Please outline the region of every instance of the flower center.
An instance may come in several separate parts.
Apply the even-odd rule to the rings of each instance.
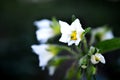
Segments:
[[[77,36],[76,38],[77,32],[75,31],[73,31],[71,35],[71,39],[73,40],[77,40]]]
[[[95,60],[98,61],[100,61],[100,58],[95,56]]]

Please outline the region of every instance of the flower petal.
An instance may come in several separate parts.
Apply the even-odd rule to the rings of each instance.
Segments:
[[[59,21],[59,22],[61,29],[61,33],[65,34],[63,33],[67,34],[70,34],[71,33],[70,30],[70,25],[65,22],[61,21]]]
[[[100,62],[95,60],[95,55],[92,55],[91,58],[91,62],[94,64],[96,64]]]
[[[111,30],[107,32],[103,35],[102,40],[106,40],[114,38],[112,31]]]
[[[55,72],[56,67],[54,66],[50,66],[49,69],[49,75],[52,76]]]
[[[80,39],[77,39],[75,42],[76,47],[78,44],[79,46]]]
[[[40,29],[36,31],[36,34],[37,40],[41,42],[41,43],[45,43],[48,39],[54,36],[54,33],[52,29],[50,28],[43,28],[45,29]]]
[[[70,39],[70,36],[66,34],[62,34],[61,38],[58,40],[61,42],[67,43]]]
[[[68,46],[69,46],[75,43],[75,40],[72,40],[68,42]]]
[[[41,45],[32,45],[31,47],[33,51],[34,52],[38,55],[40,55],[42,51],[43,52],[45,51],[43,50],[49,46],[43,44]],[[42,48],[42,49],[41,50],[41,48]]]
[[[78,32],[83,32],[84,31],[82,27],[81,26],[79,19],[76,19],[71,25],[72,30],[76,30]]]
[[[105,64],[105,60],[103,55],[99,53],[96,53],[95,56],[97,56],[100,60],[101,63]]]
[[[34,23],[35,27],[36,25],[38,29],[43,28],[49,28],[51,23],[51,21],[47,19],[41,19],[43,20],[35,21]]]
[[[53,58],[54,55],[46,50],[48,47],[48,45],[43,44],[41,45],[33,45],[30,47],[34,50],[32,51],[35,52],[39,57],[39,66],[43,68],[44,70],[44,68],[47,64],[49,60]]]

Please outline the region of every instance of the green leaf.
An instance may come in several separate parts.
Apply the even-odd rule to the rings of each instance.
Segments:
[[[86,74],[87,80],[92,80],[92,78],[96,73],[96,67],[92,66],[94,65],[89,65],[89,66],[86,71]]]
[[[54,58],[49,61],[49,65],[59,66],[60,65],[65,61],[71,59],[69,56],[58,56],[60,57],[56,56]]]
[[[82,75],[81,72],[80,68],[78,68],[75,66],[71,66],[67,71],[65,78],[65,80],[81,80]]]
[[[84,35],[85,35],[91,31],[91,27],[87,27],[89,28],[86,28],[83,34]]]
[[[52,24],[50,26],[53,30],[56,35],[60,34],[60,27],[59,23],[55,17],[53,17],[52,20]]]
[[[108,40],[107,40],[100,42],[95,46],[98,48],[99,48],[101,53],[104,53],[109,52],[115,50],[120,49],[120,38],[116,38]]]
[[[75,68],[74,67],[70,67],[67,72],[66,75],[65,79],[67,80],[68,79],[69,80],[73,78],[75,73],[75,69],[74,71]]]

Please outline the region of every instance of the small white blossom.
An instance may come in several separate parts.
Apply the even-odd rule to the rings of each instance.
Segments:
[[[38,30],[37,29],[36,34],[37,40],[41,42],[42,43],[46,43],[48,39],[54,36],[55,35],[53,30],[50,26],[52,22],[50,20],[44,19],[42,20],[36,21],[35,20],[34,25],[37,26]]]
[[[106,28],[107,27],[98,27],[100,28],[93,29],[92,32],[92,40],[94,41],[96,36],[98,36],[98,37],[101,41],[110,39],[114,38],[114,36],[111,30]]]
[[[54,36],[53,30],[50,28],[46,28],[44,29],[40,29],[36,31],[36,35],[38,36],[36,36],[38,41],[42,42],[40,43],[45,43],[49,40],[48,39]]]
[[[107,31],[102,37],[101,40],[106,40],[114,38],[113,34],[111,30]]]
[[[33,50],[39,57],[39,66],[42,67],[43,70],[47,64],[54,56],[54,54],[46,50],[50,47],[48,46],[50,45],[44,44],[40,45],[33,45],[31,46]]]
[[[49,72],[50,77],[51,76],[55,73],[56,67],[55,66],[51,66],[48,68]]]
[[[88,67],[85,65],[81,65],[82,68],[85,69]]]
[[[73,22],[72,23],[70,26],[68,23],[61,21],[59,21],[59,22],[61,29],[62,36],[61,37],[59,40],[59,41],[64,43],[68,43],[69,46],[73,44],[78,45],[79,43],[82,39],[82,35],[84,31],[84,30],[81,26],[79,19],[77,19]]]
[[[34,25],[39,29],[45,28],[49,28],[51,23],[52,23],[50,20],[46,19],[41,19],[43,20],[34,21]]]
[[[91,62],[94,64],[96,64],[100,62],[104,64],[105,64],[105,59],[103,55],[99,53],[95,53],[97,54],[91,56]]]

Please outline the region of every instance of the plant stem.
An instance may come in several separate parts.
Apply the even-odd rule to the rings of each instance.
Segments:
[[[78,53],[82,53],[81,47],[81,43],[79,46],[76,46],[76,49]]]
[[[66,46],[61,46],[61,48],[62,48],[70,52],[70,53],[76,57],[78,56],[76,52],[70,48]]]
[[[86,54],[88,50],[88,48],[86,38],[84,37],[83,42],[83,44],[84,48]]]

